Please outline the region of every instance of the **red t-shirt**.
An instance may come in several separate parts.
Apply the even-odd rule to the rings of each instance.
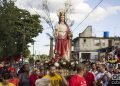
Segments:
[[[12,78],[14,79],[9,79],[9,82],[14,84],[15,86],[19,86],[19,79],[17,78]]]
[[[72,86],[87,86],[86,82],[84,78],[85,77],[82,77],[78,75],[74,75],[70,80],[69,85]]]
[[[35,82],[38,78],[38,76],[33,74],[31,74],[29,80],[30,78],[30,84],[31,86],[35,86]]]
[[[88,86],[93,86],[93,81],[95,81],[95,79],[94,75],[90,72],[88,72],[85,77],[85,78],[87,85]]]
[[[16,69],[14,67],[10,67],[7,69],[11,72],[16,72]]]

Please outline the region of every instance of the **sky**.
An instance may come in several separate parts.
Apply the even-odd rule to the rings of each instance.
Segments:
[[[120,19],[120,0],[103,0],[103,1],[89,16],[83,23],[78,26],[78,25],[88,14],[101,0],[69,0],[71,2],[73,12],[69,15],[69,19],[73,21],[74,21],[74,25],[71,28],[72,33],[73,31],[73,38],[78,37],[79,33],[80,33],[85,30],[86,27],[90,25],[91,27],[92,25],[93,35],[94,36],[102,37],[104,31],[108,31],[110,36],[120,36],[120,23],[119,25]],[[42,19],[41,24],[42,24],[44,28],[43,32],[38,35],[38,36],[34,38],[35,42],[34,49],[35,50],[34,53],[37,54],[49,54],[49,46],[45,46],[45,45],[49,45],[50,39],[49,41],[49,37],[45,34],[48,33],[52,34],[52,30]],[[31,14],[35,14],[37,13],[41,15],[42,16],[44,16],[44,10],[41,9],[41,1],[43,0],[17,0],[15,3],[17,7],[28,10]],[[60,9],[64,8],[64,4],[67,0],[48,0],[48,4],[50,11],[50,15],[51,19],[53,22],[53,26],[55,26],[55,25],[58,21],[57,13],[58,9]],[[31,52],[32,55],[33,51],[33,46],[30,44],[31,47],[29,48]]]

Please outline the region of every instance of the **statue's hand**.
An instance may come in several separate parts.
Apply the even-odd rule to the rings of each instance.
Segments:
[[[68,32],[67,36],[69,40],[70,39],[73,37],[73,36],[71,32]]]
[[[70,30],[68,34],[69,37],[73,37],[73,34]]]

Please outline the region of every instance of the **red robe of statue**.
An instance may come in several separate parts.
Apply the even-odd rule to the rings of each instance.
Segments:
[[[70,35],[70,30],[68,26],[69,25],[63,24],[57,24],[55,30],[55,36],[56,40],[55,47],[55,58],[63,59],[70,60],[70,48],[71,50],[70,41],[69,33]]]

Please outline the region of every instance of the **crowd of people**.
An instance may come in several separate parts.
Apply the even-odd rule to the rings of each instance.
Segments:
[[[41,65],[39,60],[36,60],[34,67],[33,65],[32,67],[29,63],[19,64],[19,67],[16,68],[14,65],[8,64],[9,63],[2,65],[4,64],[0,64],[0,86],[64,86],[64,83],[66,83],[65,79],[66,80],[63,76],[56,72],[56,67],[53,65],[48,68],[49,72],[43,69],[43,67]]]
[[[41,65],[41,61],[40,60],[36,60],[34,65],[28,64],[30,63],[18,64],[20,65],[16,67],[12,64],[0,64],[0,86],[115,86],[120,85],[120,81],[113,80],[112,78],[114,74],[120,74],[120,64],[119,64],[117,56],[112,54],[113,53],[109,53],[107,56],[103,56],[98,59],[97,61],[93,62],[86,61],[80,62],[79,63],[76,67],[76,70],[74,70],[74,75],[64,76],[61,72],[60,68],[59,68],[54,65],[49,66],[47,70],[44,69],[44,65]]]

